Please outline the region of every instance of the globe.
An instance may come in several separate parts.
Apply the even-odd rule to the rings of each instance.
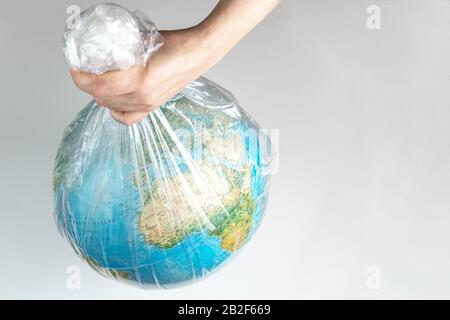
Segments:
[[[97,106],[94,102],[89,103],[66,129],[56,157],[54,175],[55,218],[60,232],[69,242],[77,254],[102,275],[145,288],[168,288],[189,283],[204,277],[221,266],[244,247],[260,224],[266,207],[269,182],[268,165],[271,161],[271,147],[269,139],[259,130],[259,126],[242,110],[231,93],[205,78],[199,78],[172,99],[137,124],[126,126],[113,120],[107,108]]]

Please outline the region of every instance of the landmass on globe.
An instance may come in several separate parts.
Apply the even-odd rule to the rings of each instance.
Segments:
[[[258,128],[237,104],[229,93],[205,78],[200,78],[179,95],[148,115],[143,121],[131,127],[123,126],[112,119],[107,109],[99,107],[93,102],[83,109],[65,131],[56,159],[54,175],[55,215],[60,231],[71,244],[77,254],[102,275],[145,287],[167,287],[202,278],[223,264],[246,244],[260,224],[266,204],[268,178],[262,174],[261,161],[267,151],[260,148],[259,140],[249,139],[249,132]]]

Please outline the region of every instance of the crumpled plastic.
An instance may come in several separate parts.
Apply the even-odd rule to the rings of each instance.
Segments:
[[[75,23],[66,25],[63,35],[63,49],[67,64],[71,67],[84,72],[100,74],[110,71],[127,69],[133,66],[144,64],[148,59],[163,44],[163,39],[156,27],[144,14],[137,10],[132,12],[118,5],[102,3],[83,11]]]
[[[77,254],[101,275],[144,288],[169,288],[190,283],[204,277],[220,267],[244,247],[252,237],[260,224],[266,208],[273,155],[270,139],[241,107],[231,93],[208,79],[200,77],[165,104],[134,125],[126,126],[115,121],[107,108],[97,106],[93,100],[81,111],[66,129],[56,157],[53,181],[55,205],[54,216],[60,232]],[[144,63],[161,44],[160,38],[153,24],[116,5],[101,4],[87,10],[82,14],[80,30],[65,30],[65,52],[67,63],[81,70],[98,73],[120,69],[139,63]],[[136,21],[146,21],[145,25]]]

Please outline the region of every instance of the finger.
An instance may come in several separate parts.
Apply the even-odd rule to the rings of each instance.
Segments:
[[[136,92],[141,82],[143,71],[143,66],[135,66],[127,70],[113,71],[109,72],[99,75],[95,75],[94,81],[91,83],[90,92],[93,96],[98,97],[113,97],[130,94]]]
[[[129,112],[140,111],[147,111],[148,108],[142,103],[138,97],[132,94],[124,95],[112,97],[96,97],[95,99],[98,105],[106,106],[111,109],[115,111]]]
[[[92,85],[95,80],[95,75],[92,74],[79,71],[71,67],[70,72],[70,73],[75,84],[79,89],[86,92],[91,94],[91,91]]]
[[[112,111],[119,112],[141,112],[148,113],[152,112],[158,108],[157,106],[144,105],[140,104],[124,105],[113,105],[111,108],[109,104],[104,105]]]
[[[124,95],[112,97],[97,97],[95,98],[98,105],[108,106],[107,107],[115,111],[130,112],[152,112],[163,104],[169,98],[164,98],[172,95],[162,94],[157,98],[153,98],[151,94],[146,94],[134,93],[132,94]]]
[[[117,121],[125,125],[130,126],[138,122],[144,118],[148,115],[148,112],[118,112],[111,110],[111,116]]]

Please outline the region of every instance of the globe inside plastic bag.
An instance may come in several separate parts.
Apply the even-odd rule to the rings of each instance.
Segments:
[[[205,78],[199,78],[172,99],[134,125],[126,126],[115,121],[107,108],[97,106],[92,100],[66,129],[56,159],[54,174],[55,215],[60,232],[69,242],[77,254],[103,275],[146,288],[160,287],[168,288],[200,279],[223,264],[246,244],[260,224],[267,202],[271,156],[271,145],[268,137],[261,132],[258,125],[243,111],[231,93]],[[71,32],[90,33],[98,23],[115,23],[124,16],[141,19],[125,9],[111,4],[101,4],[82,13],[87,25],[65,34],[65,39],[80,39],[71,44],[79,49],[83,44],[81,39],[93,39],[89,34],[71,34]],[[115,59],[96,59],[90,56],[74,61],[82,61],[81,68],[98,73],[121,68]],[[114,10],[108,10],[107,20],[104,16],[95,17],[98,6],[113,6]],[[158,42],[147,41],[140,52],[154,52]],[[155,36],[155,27],[148,21],[146,29]],[[107,28],[95,36],[108,38],[109,34]],[[68,64],[74,66],[72,58],[65,50]],[[134,34],[141,39],[146,37],[144,30]],[[91,47],[90,54],[96,54],[100,48]],[[127,40],[131,48],[136,48],[135,42]],[[93,43],[106,43],[104,39]]]

